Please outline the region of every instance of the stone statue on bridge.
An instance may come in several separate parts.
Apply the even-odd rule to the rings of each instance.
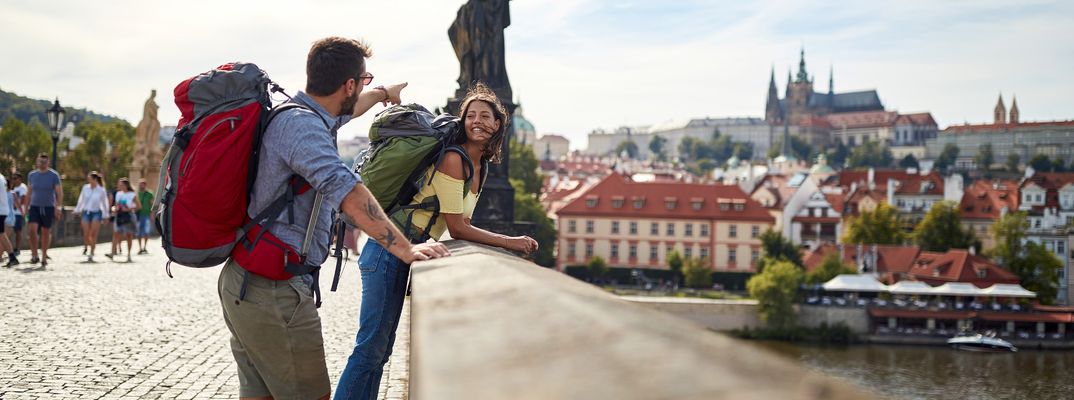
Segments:
[[[159,105],[155,102],[156,90],[152,90],[150,96],[144,104],[142,119],[137,126],[135,136],[134,153],[128,176],[132,184],[136,186],[139,180],[145,179],[148,187],[155,191],[157,185],[162,157],[162,151],[159,141],[161,126],[157,116]]]
[[[460,73],[458,81],[461,92],[455,97],[460,98],[465,97],[465,90],[475,82],[480,81],[493,90],[502,101],[509,101],[513,98],[505,66],[504,37],[503,30],[510,25],[509,0],[470,0],[459,9],[456,19],[449,29],[448,34],[460,64]]]

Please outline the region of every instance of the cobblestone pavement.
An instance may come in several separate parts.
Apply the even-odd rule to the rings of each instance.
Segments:
[[[150,241],[150,255],[133,255],[133,263],[109,261],[100,255],[97,263],[86,263],[80,247],[50,250],[52,261],[46,270],[27,264],[0,269],[0,365],[0,399],[77,398],[123,398],[211,399],[238,397],[238,379],[228,343],[230,334],[223,322],[215,286],[220,268],[196,269],[172,265],[173,280],[167,277],[164,266],[166,261],[158,241]],[[334,386],[352,349],[359,311],[360,277],[353,257],[344,271],[338,292],[329,292],[331,273],[322,279],[324,301],[321,312],[328,367]],[[409,303],[397,334],[398,339],[381,388],[381,398],[408,399]],[[324,270],[334,269],[334,259],[330,258]],[[20,259],[29,260],[26,251]]]

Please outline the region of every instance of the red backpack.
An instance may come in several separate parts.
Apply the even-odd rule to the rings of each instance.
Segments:
[[[292,276],[309,271],[286,272],[283,267],[304,264],[304,254],[289,248],[266,232],[269,225],[293,203],[293,198],[309,189],[309,185],[298,176],[291,178],[291,189],[252,219],[248,218],[249,192],[256,177],[262,136],[272,118],[284,111],[303,106],[289,102],[273,108],[269,94],[282,91],[257,65],[246,63],[231,63],[187,79],[174,88],[174,96],[181,115],[175,136],[162,164],[155,219],[170,266],[171,262],[190,267],[213,267],[233,256],[248,271],[273,279],[288,279]],[[288,260],[277,268],[270,263],[242,262],[252,256],[256,259]],[[256,246],[262,242],[273,246]],[[242,239],[243,246],[235,246]]]

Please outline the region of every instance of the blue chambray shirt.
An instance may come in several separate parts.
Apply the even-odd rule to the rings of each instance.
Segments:
[[[304,105],[310,110],[298,108],[281,112],[270,124],[264,133],[257,177],[252,190],[248,214],[252,218],[266,208],[287,190],[289,179],[292,175],[299,175],[309,182],[314,189],[296,197],[294,205],[294,224],[290,224],[286,209],[280,216],[277,222],[268,230],[296,251],[300,251],[311,214],[316,190],[324,195],[321,212],[317,221],[307,260],[307,265],[322,265],[327,258],[329,250],[332,220],[344,197],[361,181],[341,160],[335,145],[335,133],[338,128],[351,120],[352,116],[346,115],[334,117],[305,93],[299,92],[290,101]],[[331,131],[325,127],[325,122],[332,127]]]

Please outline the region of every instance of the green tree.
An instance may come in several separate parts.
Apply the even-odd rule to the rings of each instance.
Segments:
[[[532,255],[534,263],[543,266],[552,268],[555,264],[554,249],[557,238],[557,233],[553,221],[548,217],[547,212],[535,194],[527,193],[521,188],[522,182],[511,178],[510,183],[515,187],[515,220],[534,223],[534,238],[538,243],[538,251]]]
[[[134,153],[134,127],[121,119],[107,122],[95,121],[87,121],[77,125],[73,135],[83,139],[82,143],[60,159],[60,171],[65,177],[63,184],[65,194],[64,199],[67,206],[76,204],[81,187],[85,182],[84,177],[91,171],[98,171],[104,179],[109,190],[114,190],[119,179],[128,176]]]
[[[800,267],[802,266],[801,254],[799,248],[788,239],[784,237],[781,233],[771,229],[767,229],[760,237],[762,245],[762,256],[769,259],[788,261],[794,265]],[[757,267],[758,273],[766,265],[760,264]]]
[[[812,156],[815,152],[812,145],[797,136],[791,135],[790,138],[790,149],[793,156],[801,160],[805,160],[812,159]],[[767,155],[770,160],[779,156],[782,148],[782,138],[776,140],[770,148]]]
[[[1025,288],[1036,293],[1038,299],[1044,305],[1054,304],[1058,290],[1059,279],[1058,274],[1063,267],[1063,263],[1050,251],[1046,249],[1044,245],[1029,241],[1025,246],[1025,254],[1007,266],[1012,272],[1019,276],[1022,284]]]
[[[712,270],[709,268],[707,259],[701,259],[691,258],[686,261],[682,271],[684,279],[683,281],[685,286],[693,288],[707,288],[712,287]]]
[[[851,219],[845,236],[843,240],[845,243],[860,244],[903,244],[907,238],[900,224],[897,210],[886,202],[882,202],[873,210],[860,212],[859,216]]]
[[[673,250],[667,254],[667,262],[670,272],[671,270],[676,279],[679,279],[683,274],[683,269],[685,262],[681,254],[677,250]]]
[[[982,170],[989,170],[994,162],[994,155],[992,146],[991,142],[983,145],[979,147],[978,153],[975,157],[975,162],[978,168]]]
[[[17,118],[7,118],[0,130],[0,171],[6,174],[14,168],[26,175],[34,166],[34,162],[38,154],[43,153],[51,154],[51,138],[46,128],[39,123],[27,124]]]
[[[1015,172],[1015,173],[1019,172],[1020,156],[1015,153],[1010,153],[1007,158],[1006,164],[1007,168],[1010,172]]]
[[[840,256],[837,252],[832,252],[824,257],[821,264],[815,269],[806,275],[806,283],[813,284],[822,284],[832,279],[841,274],[857,274],[857,269],[850,265],[844,263]]]
[[[595,279],[599,279],[604,277],[608,273],[608,268],[607,264],[603,258],[599,256],[594,256],[587,262],[586,267],[589,272],[591,277]]]
[[[835,148],[828,151],[827,156],[828,161],[831,166],[841,167],[845,165],[850,155],[850,150],[843,142],[838,142]]]
[[[761,272],[753,276],[747,283],[747,288],[751,296],[758,301],[758,310],[761,320],[771,328],[782,329],[793,327],[796,318],[793,306],[798,287],[803,280],[803,273],[800,268],[787,261],[778,261],[772,263]]]
[[[956,145],[952,143],[947,143],[935,161],[934,166],[941,171],[945,171],[950,167],[954,165],[960,151]]]
[[[667,161],[666,148],[667,139],[664,138],[659,135],[654,135],[650,141],[649,148],[654,158],[658,161]]]
[[[975,245],[976,238],[972,230],[966,228],[962,225],[959,207],[958,203],[950,201],[936,202],[912,233],[914,240],[925,251],[944,252],[952,248],[967,249]]]
[[[852,149],[848,161],[849,168],[865,168],[869,167],[878,168],[888,168],[892,166],[894,162],[894,157],[889,148],[882,146],[878,141],[866,141],[865,143]]]
[[[1028,164],[1037,172],[1047,172],[1051,170],[1053,166],[1049,157],[1043,154],[1037,154],[1031,158]]]
[[[638,157],[639,149],[636,143],[631,140],[627,140],[619,144],[616,149],[616,155],[620,155],[626,152],[628,157],[632,159],[637,159]]]
[[[540,163],[533,152],[531,147],[512,140],[509,147],[510,151],[509,178],[519,180],[522,184],[523,191],[530,194],[539,194],[544,179],[538,171]]]
[[[1007,213],[992,225],[992,231],[995,241],[995,245],[987,254],[1020,278],[1021,284],[1029,290],[1036,292],[1042,304],[1053,304],[1057,293],[1058,277],[1058,272],[1062,267],[1062,262],[1042,245],[1026,241],[1027,232],[1029,228],[1029,223],[1025,212]]]
[[[898,162],[899,167],[904,169],[915,168],[915,169],[919,168],[919,163],[917,159],[912,154],[908,154]]]

